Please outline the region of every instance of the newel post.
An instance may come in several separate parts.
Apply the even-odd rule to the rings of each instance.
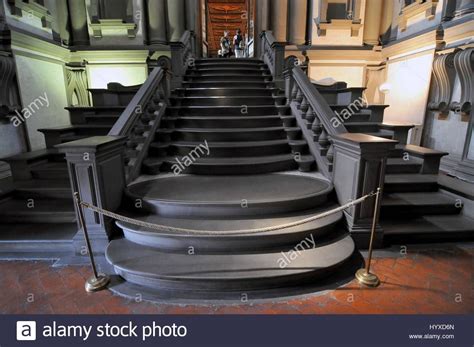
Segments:
[[[185,72],[186,68],[183,63],[185,59],[185,45],[181,42],[170,42],[171,54],[171,68],[172,72],[171,85],[171,90],[181,86]]]
[[[332,137],[334,147],[333,180],[338,199],[342,203],[359,198],[372,192],[376,192],[378,186],[383,189],[385,177],[386,161],[390,151],[395,148],[398,141],[376,137],[364,134],[346,133]],[[368,248],[372,220],[375,212],[374,207],[374,198],[370,198],[365,201],[345,211],[345,215],[348,228],[357,245],[362,248]],[[378,223],[374,243],[375,247],[381,247],[383,243],[383,231]]]
[[[55,146],[61,153],[65,153],[68,165],[70,181],[73,193],[78,192],[82,201],[110,211],[115,211],[120,207],[126,183],[124,168],[124,151],[127,138],[119,136],[97,136]],[[97,253],[104,253],[115,227],[113,220],[100,214],[84,209],[85,222],[89,232],[93,250]],[[74,239],[74,246],[77,254],[83,255],[84,245],[83,231],[79,229]],[[78,216],[78,210],[75,215]]]

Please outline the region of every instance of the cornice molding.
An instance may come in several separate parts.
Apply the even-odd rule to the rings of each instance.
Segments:
[[[384,59],[397,56],[404,55],[408,53],[422,49],[433,49],[440,48],[441,39],[439,30],[433,30],[423,34],[404,40],[382,48],[382,55]]]
[[[13,53],[16,55],[28,56],[43,60],[64,63],[69,61],[71,55],[68,49],[62,47],[45,41],[16,31],[12,31],[12,40],[11,44]]]
[[[436,12],[436,8],[438,4],[438,0],[415,0],[417,1],[403,8],[402,7],[402,11],[398,19],[400,31],[406,31],[407,27],[408,20],[420,14],[424,13],[426,19],[431,20],[435,17]]]

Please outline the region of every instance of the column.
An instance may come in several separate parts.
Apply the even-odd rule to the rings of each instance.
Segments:
[[[261,57],[261,46],[259,41],[260,37],[259,35],[263,32],[261,31],[270,30],[270,22],[269,24],[270,16],[270,0],[256,0],[255,26],[254,49],[254,57]]]
[[[379,38],[381,22],[382,15],[383,1],[379,0],[366,0],[366,4],[364,24],[364,30],[363,43],[370,45],[379,45]]]
[[[166,18],[165,14],[166,4],[166,0],[146,0],[145,6],[146,6],[148,17],[147,23],[148,43],[151,44],[161,44],[167,42],[166,31]]]
[[[287,42],[287,28],[288,4],[288,0],[271,0],[271,28],[276,41],[281,42]]]
[[[168,41],[173,42],[178,42],[185,30],[185,18],[186,20],[185,11],[185,5],[184,0],[167,0],[168,27]]]
[[[71,39],[69,29],[69,19],[68,21],[69,12],[67,0],[56,0],[57,7],[56,11],[57,15],[56,19],[60,37],[62,44],[66,45],[70,45],[70,41]]]
[[[393,0],[379,0],[383,3],[382,6],[382,17],[380,23],[380,35],[382,43],[386,43],[389,39],[392,26],[393,16]]]
[[[199,10],[198,5],[199,5],[199,1],[193,0],[185,0],[186,23],[185,28],[184,29],[196,32],[197,15]]]
[[[85,3],[85,0],[68,0],[69,10],[69,16],[71,27],[72,40],[74,45],[89,45],[89,37],[87,19],[87,15]]]
[[[455,16],[457,17],[472,13],[474,13],[474,2],[471,0],[458,0],[456,6]]]
[[[288,18],[289,40],[290,43],[299,45],[305,43],[306,30],[307,20],[307,0],[291,0],[289,3],[289,14]]]

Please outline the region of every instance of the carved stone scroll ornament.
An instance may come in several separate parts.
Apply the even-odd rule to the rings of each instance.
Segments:
[[[81,63],[76,64],[69,64],[66,66],[67,86],[67,95],[68,101],[70,106],[90,106],[90,101],[88,89],[87,72],[86,74],[85,64]]]
[[[454,65],[458,76],[460,81],[461,89],[461,96],[459,101],[451,103],[451,110],[463,113],[464,114],[470,114],[474,97],[474,48],[471,47],[464,50],[460,50],[455,52],[454,61]]]
[[[13,58],[9,53],[0,52],[0,121],[6,121],[11,114],[16,110],[20,108],[19,103],[19,98],[17,92],[17,87],[15,78],[16,74],[15,70],[15,66]]]
[[[456,72],[454,66],[454,52],[449,54],[441,54],[434,57],[433,67],[434,87],[431,101],[429,107],[431,110],[438,111],[442,113],[448,113],[449,111]]]

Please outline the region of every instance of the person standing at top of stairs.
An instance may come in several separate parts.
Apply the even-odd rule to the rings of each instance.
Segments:
[[[228,35],[229,33],[226,29],[223,34],[223,37],[221,37],[220,42],[220,48],[221,48],[218,53],[219,57],[222,58],[229,58],[231,54],[231,46],[230,41]]]
[[[235,55],[236,58],[243,58],[244,56],[244,50],[245,44],[243,39],[242,34],[240,29],[237,29],[236,34],[233,39],[233,40]]]

